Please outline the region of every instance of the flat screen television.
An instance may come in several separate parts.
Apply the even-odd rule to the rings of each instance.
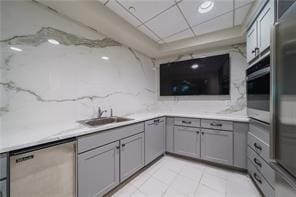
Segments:
[[[229,95],[230,83],[230,61],[229,54],[223,54],[219,55],[213,56],[182,61],[160,64],[160,96],[171,96],[194,95]]]

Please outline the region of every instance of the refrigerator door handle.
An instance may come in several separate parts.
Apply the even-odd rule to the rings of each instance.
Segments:
[[[276,139],[276,121],[277,117],[276,102],[277,97],[276,88],[276,70],[277,58],[276,60],[277,54],[277,48],[276,44],[277,40],[276,36],[278,29],[279,24],[275,23],[271,30],[271,66],[270,77],[271,75],[270,88],[271,92],[270,97],[270,116],[271,124],[270,147],[270,158],[275,161],[276,155],[275,147]]]

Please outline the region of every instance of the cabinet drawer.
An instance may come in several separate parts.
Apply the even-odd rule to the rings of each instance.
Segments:
[[[250,175],[260,189],[264,196],[269,197],[274,197],[274,190],[265,179],[262,175],[255,167],[252,162],[248,159],[248,170]]]
[[[270,157],[269,154],[270,149],[269,145],[266,144],[262,141],[256,137],[251,133],[249,131],[248,136],[248,145],[259,155],[266,161],[268,162]]]
[[[183,126],[198,127],[200,127],[201,124],[200,121],[201,123],[200,119],[188,118],[175,118],[174,124],[176,125]]]
[[[207,128],[223,130],[233,130],[233,122],[231,121],[214,120],[209,119],[202,119],[201,122],[201,127],[203,128]]]
[[[163,116],[162,118],[158,118],[146,121],[145,122],[145,126],[148,126],[160,123],[165,122],[165,118]]]
[[[249,146],[248,148],[248,158],[253,164],[257,169],[271,185],[272,186],[276,185],[275,184],[275,173],[271,167],[255,152]]]
[[[133,135],[140,133],[144,131],[144,123],[138,123],[131,125],[122,127],[104,131],[100,132],[96,134],[92,134],[87,136],[85,136],[78,138],[78,153],[81,153],[91,149],[93,149],[104,145],[127,137]]]
[[[250,122],[249,131],[255,136],[266,144],[270,145],[270,125],[251,119]]]
[[[0,155],[0,179],[6,178],[7,174],[7,159],[6,154],[2,154],[4,155]]]
[[[6,180],[2,180],[4,181],[0,181],[0,197],[7,197],[7,187]]]

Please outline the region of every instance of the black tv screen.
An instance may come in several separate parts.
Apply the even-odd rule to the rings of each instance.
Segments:
[[[230,87],[230,61],[229,54],[222,54],[224,55],[219,55],[195,59],[183,61],[160,64],[160,96],[170,96],[193,95],[228,95]]]

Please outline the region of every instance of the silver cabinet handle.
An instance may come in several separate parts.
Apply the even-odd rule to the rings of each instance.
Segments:
[[[255,164],[259,166],[261,169],[262,165],[261,162],[258,161],[257,158],[254,158],[253,160]]]
[[[256,143],[254,143],[254,147],[259,150],[261,151],[262,149],[262,147]]]
[[[212,123],[210,124],[211,126],[222,127],[222,124],[220,123]]]
[[[34,155],[30,155],[16,159],[16,163],[22,162],[28,160],[35,158],[34,157]]]
[[[193,122],[189,121],[184,121],[183,119],[182,123],[185,124],[191,124]]]
[[[253,173],[254,178],[261,184],[262,184],[262,180],[260,179],[256,173]]]
[[[201,132],[197,131],[196,133],[199,134]]]

